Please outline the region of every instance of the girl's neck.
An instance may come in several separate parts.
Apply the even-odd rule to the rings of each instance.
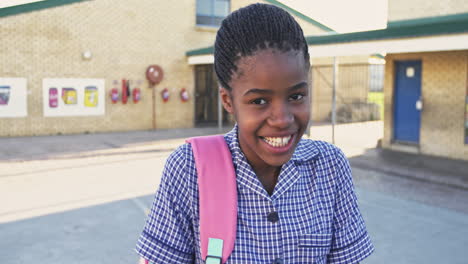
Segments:
[[[253,169],[264,188],[268,193],[271,196],[277,183],[280,171],[281,171],[281,167],[277,167],[268,166],[259,168],[253,167]]]

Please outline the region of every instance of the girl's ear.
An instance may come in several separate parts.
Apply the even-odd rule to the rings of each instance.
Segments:
[[[233,104],[230,91],[222,87],[219,87],[219,90],[222,103],[225,109],[228,113],[233,114]]]

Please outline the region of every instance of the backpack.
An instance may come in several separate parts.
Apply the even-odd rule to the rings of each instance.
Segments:
[[[198,178],[199,198],[200,232],[201,255],[206,264],[216,264],[225,263],[233,250],[236,236],[237,220],[237,189],[235,172],[230,151],[222,135],[215,135],[190,138],[186,141],[191,144],[196,166]]]

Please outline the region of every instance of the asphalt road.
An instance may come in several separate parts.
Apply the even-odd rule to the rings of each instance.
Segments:
[[[144,224],[145,217],[158,184],[165,159],[176,146],[183,143],[185,137],[216,132],[203,129],[169,131],[149,131],[51,137],[9,138],[0,138],[0,264],[39,263],[56,264],[137,263],[137,257],[133,249]],[[436,184],[421,177],[406,177],[401,173],[392,174],[392,170],[378,170],[379,166],[357,166],[367,163],[351,162],[357,165],[352,170],[361,209],[376,250],[364,263],[406,263],[410,264],[453,263],[466,263],[466,246],[468,242],[468,189],[459,187],[455,184]],[[355,159],[372,149],[382,134],[382,122],[371,122],[364,124],[348,124],[337,127],[336,142],[348,156]],[[311,128],[312,138],[330,141],[330,127],[320,126]]]
[[[70,159],[59,159],[0,163],[0,264],[29,263],[81,263],[136,263],[137,257],[132,250],[144,223],[144,218],[159,180],[163,163],[169,153],[161,147],[161,151],[128,151],[121,154],[103,155]],[[466,246],[468,242],[468,192],[464,190],[357,168],[353,168],[355,182],[361,209],[376,248],[376,252],[363,263],[466,263]]]

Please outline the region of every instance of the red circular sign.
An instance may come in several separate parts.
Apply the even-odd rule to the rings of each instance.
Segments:
[[[162,81],[164,73],[161,67],[157,65],[149,65],[146,71],[146,77],[152,85],[154,85],[159,83]]]

